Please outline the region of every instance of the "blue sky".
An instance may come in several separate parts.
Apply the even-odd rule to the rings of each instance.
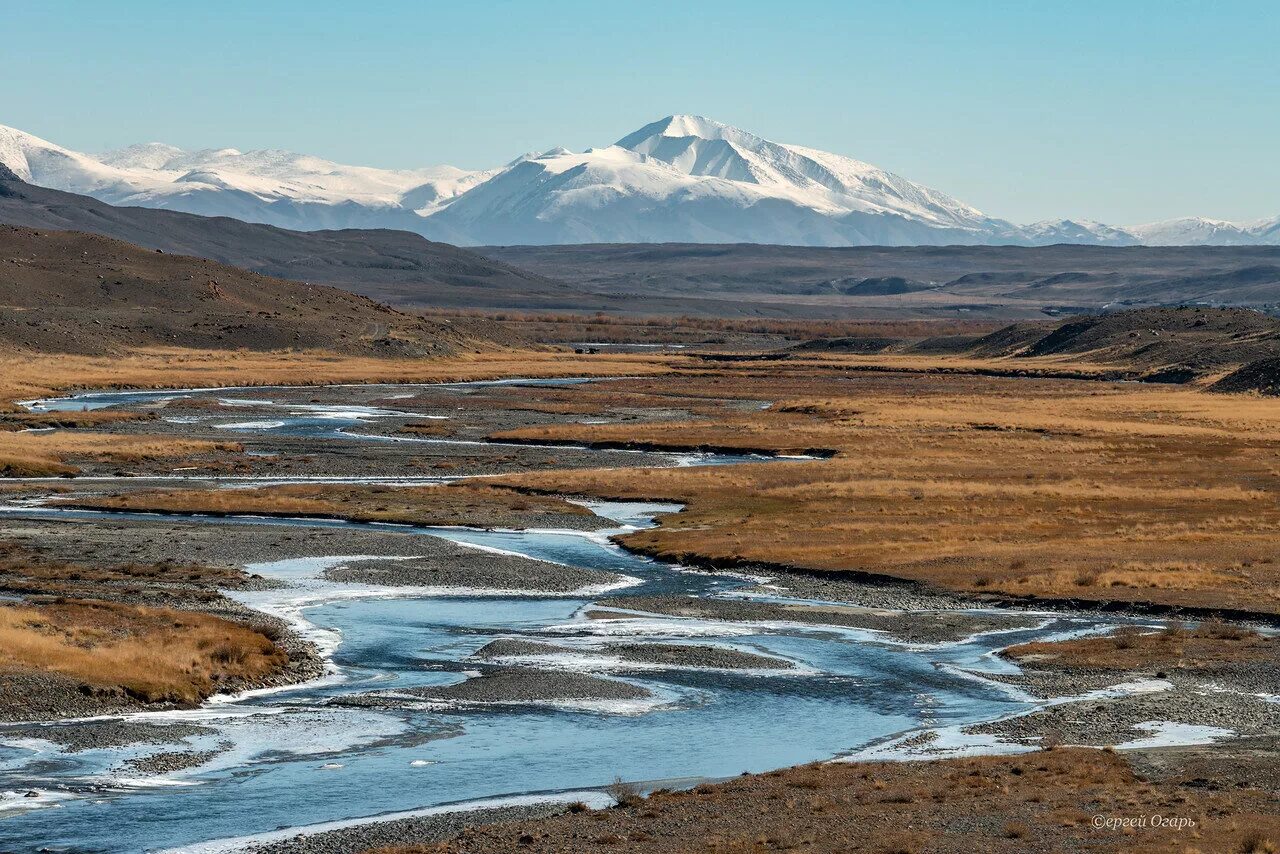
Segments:
[[[943,190],[994,215],[1021,221],[1064,216],[1130,223],[1186,215],[1241,219],[1280,215],[1280,5],[1273,2],[1033,2],[660,2],[269,2],[13,2],[4,2],[0,62],[0,122],[88,152],[154,139],[186,147],[289,148],[352,163],[396,167],[449,163],[474,168],[495,166],[527,150],[602,146],[663,115],[703,114],[773,138],[850,155]]]

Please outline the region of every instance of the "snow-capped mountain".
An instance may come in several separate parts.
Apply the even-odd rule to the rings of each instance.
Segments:
[[[1129,229],[1112,226],[1090,220],[1080,220],[1061,219],[1041,221],[1020,227],[1020,232],[1025,241],[1034,245],[1048,245],[1064,243],[1116,246],[1136,245],[1141,242]]]
[[[945,194],[854,159],[796,145],[778,143],[703,117],[676,115],[647,125],[608,146],[576,153],[563,148],[523,156],[492,170],[472,171],[443,166],[401,171],[351,166],[288,151],[186,150],[159,143],[141,144],[95,156],[72,151],[24,132],[0,125],[0,162],[34,184],[89,195],[112,204],[176,209],[300,229],[388,227],[414,231],[433,239],[466,245],[614,242],[738,242],[813,245],[1021,244],[1084,243],[1108,245],[1280,243],[1280,218],[1245,224],[1199,219],[1176,220],[1126,228],[1087,221],[1055,220],[1020,226],[988,215]]]
[[[1129,231],[1136,236],[1141,243],[1148,245],[1251,245],[1280,243],[1280,217],[1245,223],[1240,223],[1196,217],[1186,217],[1131,227]]]
[[[304,230],[353,227],[396,227],[419,231],[423,218],[493,174],[445,166],[411,170],[390,170],[344,165],[307,155],[271,150],[244,152],[229,148],[188,151],[160,143],[141,144],[95,156],[72,151],[22,131],[0,125],[0,160],[20,177],[40,186],[93,196],[111,204],[173,209],[211,216],[219,215]]]
[[[942,194],[855,160],[800,147],[777,144],[736,128],[699,117],[673,116],[646,126],[608,147],[575,153],[560,148],[515,164],[440,210],[432,219],[480,243],[691,242],[740,242],[827,245],[981,243],[996,235],[1016,234],[1015,227]]]

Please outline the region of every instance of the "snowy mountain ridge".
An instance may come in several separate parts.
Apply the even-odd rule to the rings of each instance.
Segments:
[[[673,115],[649,124],[605,147],[576,152],[561,148],[523,155],[493,170],[468,170],[447,166],[394,170],[340,164],[318,157],[281,150],[242,151],[230,148],[189,151],[161,143],[144,143],[97,155],[73,151],[21,131],[0,125],[0,162],[33,184],[92,196],[110,204],[174,209],[205,215],[222,215],[302,230],[382,227],[403,229],[461,245],[620,242],[762,243],[823,246],[983,244],[1234,245],[1280,243],[1280,217],[1245,224],[1191,217],[1122,228],[1090,221],[1052,220],[1021,226],[988,215],[948,195],[852,158],[797,145],[776,143],[738,128],[698,116]]]

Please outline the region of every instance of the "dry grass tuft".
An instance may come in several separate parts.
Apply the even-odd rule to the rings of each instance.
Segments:
[[[627,782],[620,777],[615,777],[614,781],[606,788],[606,792],[614,799],[618,807],[632,807],[644,802],[645,798],[640,788],[633,783]]]
[[[1030,830],[1024,823],[1018,822],[1007,822],[1003,828],[1003,832],[1006,837],[1012,839],[1024,839],[1030,834]]]
[[[1266,835],[1257,831],[1251,831],[1242,839],[1238,850],[1241,854],[1275,854],[1280,848]]]

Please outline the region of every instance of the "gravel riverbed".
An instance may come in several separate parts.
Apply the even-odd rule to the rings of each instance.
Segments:
[[[787,670],[795,668],[793,663],[787,660],[723,647],[700,644],[662,643],[606,643],[597,648],[576,648],[519,639],[499,639],[488,644],[473,654],[473,658],[484,660],[502,660],[561,655],[599,655],[616,657],[625,663],[650,664],[686,668]]]
[[[1020,674],[995,677],[1050,702],[1047,707],[1019,716],[969,727],[966,731],[1029,744],[1043,744],[1047,741],[1092,746],[1116,746],[1150,737],[1152,732],[1137,725],[1154,723],[1216,728],[1235,738],[1271,736],[1280,731],[1280,679],[1272,662],[1262,661],[1212,663],[1175,668],[1120,671],[1078,667],[1040,670],[1029,664]]]
[[[588,587],[617,584],[624,581],[623,576],[561,565],[522,557],[470,549],[440,540],[431,540],[415,550],[429,553],[409,560],[385,561],[361,561],[326,570],[324,576],[327,580],[399,587],[449,587],[560,593],[566,593]]]
[[[310,834],[301,833],[291,839],[254,845],[244,849],[244,854],[351,854],[382,846],[427,844],[448,839],[475,825],[537,819],[560,814],[568,808],[565,803],[549,802],[541,804],[507,806],[439,813],[426,816],[369,822],[351,827]]]

